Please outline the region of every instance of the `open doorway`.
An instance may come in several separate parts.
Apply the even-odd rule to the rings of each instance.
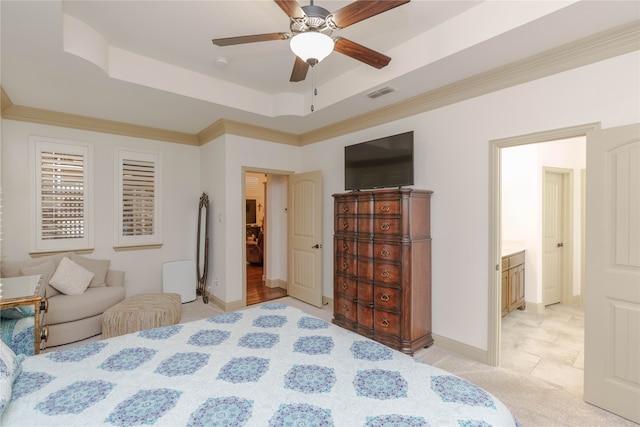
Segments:
[[[501,367],[545,380],[576,394],[582,394],[584,371],[584,313],[581,304],[580,268],[578,264],[574,275],[573,251],[582,245],[580,234],[572,232],[580,227],[580,199],[579,182],[574,183],[574,176],[580,176],[586,165],[586,153],[585,136],[504,148],[502,154],[501,186],[502,190],[502,255],[502,273],[506,276],[507,290],[502,292],[502,302],[508,301],[511,308],[521,298],[522,305],[516,305],[520,310],[502,310],[501,341]]]
[[[251,305],[287,296],[286,282],[286,261],[283,267],[281,262],[283,250],[286,254],[286,199],[287,177],[283,175],[248,170],[244,172],[245,178],[244,194],[245,206],[245,232],[243,236],[245,240],[245,286],[246,304]]]
[[[584,187],[583,179],[586,166],[586,135],[593,125],[577,127],[506,139],[492,142],[493,162],[492,204],[494,211],[494,229],[492,233],[496,271],[503,276],[492,276],[492,302],[490,321],[496,328],[490,331],[489,362],[518,372],[547,380],[578,394],[582,394],[584,371],[584,313],[581,304],[583,295],[582,272],[583,234],[580,229],[584,219],[583,201]],[[504,283],[504,270],[512,266],[503,259],[524,250],[523,274],[523,294],[527,310],[515,310],[505,313],[502,306]],[[560,303],[546,306],[545,291],[550,274],[555,270],[561,277],[556,283],[560,288]],[[552,216],[551,200],[568,202]],[[553,236],[556,252],[554,261],[551,251],[544,252]],[[549,185],[545,177],[554,174],[557,186]]]

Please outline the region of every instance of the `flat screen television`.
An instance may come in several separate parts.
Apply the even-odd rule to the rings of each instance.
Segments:
[[[377,139],[345,147],[345,191],[406,186],[414,184],[413,131]]]

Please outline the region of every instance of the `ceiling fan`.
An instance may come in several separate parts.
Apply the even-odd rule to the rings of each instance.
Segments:
[[[357,0],[332,13],[321,7],[314,5],[312,0],[309,5],[301,6],[294,0],[274,0],[277,4],[290,18],[290,32],[281,32],[214,39],[211,41],[218,46],[224,46],[274,40],[291,40],[291,49],[297,54],[290,79],[291,83],[305,80],[310,65],[314,66],[334,50],[378,69],[385,67],[392,58],[352,41],[341,37],[330,37],[333,32],[374,16],[409,2],[411,0]]]

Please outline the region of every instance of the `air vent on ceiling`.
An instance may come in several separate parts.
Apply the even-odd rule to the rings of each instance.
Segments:
[[[372,99],[374,99],[391,93],[396,91],[397,89],[391,86],[388,86],[381,88],[366,94],[366,96]]]

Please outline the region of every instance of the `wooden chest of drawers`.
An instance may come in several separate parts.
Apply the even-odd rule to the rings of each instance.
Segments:
[[[394,189],[333,194],[335,219],[334,236],[334,323],[409,354],[433,343],[431,335],[431,266],[430,201],[431,191],[410,189]]]

